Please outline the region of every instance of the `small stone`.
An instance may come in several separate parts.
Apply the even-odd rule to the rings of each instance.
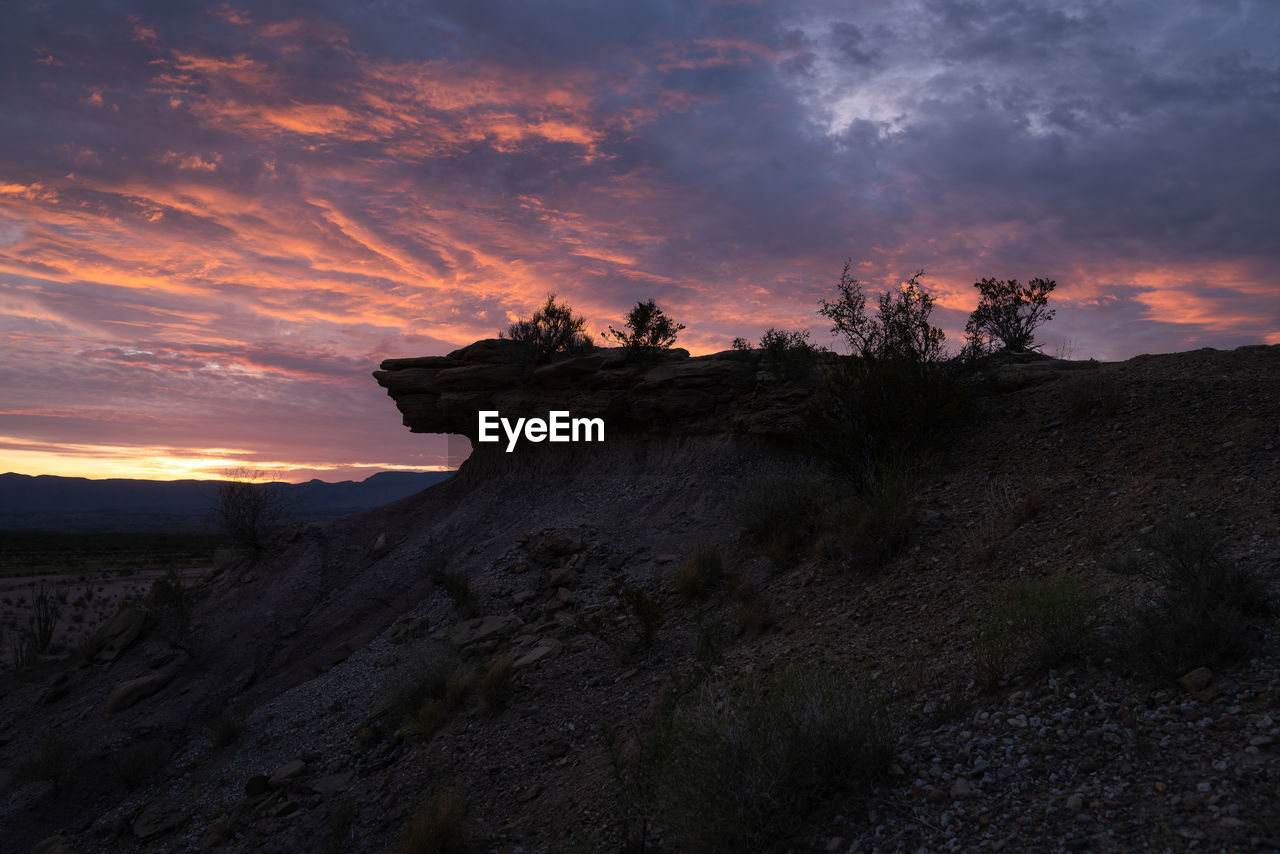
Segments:
[[[129,708],[163,688],[172,679],[173,673],[157,673],[118,683],[114,686],[108,698],[106,708],[109,713],[120,711]]]
[[[960,778],[955,781],[951,787],[950,794],[953,799],[963,799],[972,795],[974,791],[972,786],[967,780]]]
[[[1073,794],[1067,798],[1065,805],[1068,810],[1077,811],[1083,809],[1084,803],[1083,798],[1078,794]]]
[[[843,837],[836,836],[829,839],[826,845],[825,850],[829,852],[833,852],[838,850],[844,845],[845,841]]]

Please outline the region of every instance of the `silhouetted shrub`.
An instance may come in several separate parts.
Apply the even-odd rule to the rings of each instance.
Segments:
[[[680,850],[715,852],[762,851],[799,828],[812,808],[843,792],[866,786],[886,768],[893,744],[884,702],[870,686],[835,669],[785,666],[765,679],[748,679],[732,685],[709,684],[694,692],[662,719],[654,735],[629,768],[657,823],[673,834]]]
[[[806,429],[800,440],[810,452],[829,460],[856,482],[871,478],[883,460],[906,459],[931,449],[968,410],[968,400],[964,388],[943,364],[922,365],[899,359],[879,360],[845,357],[826,367],[823,381],[804,413]]]
[[[991,689],[1011,670],[1025,669],[1036,672],[1085,656],[1096,644],[1095,632],[1101,621],[1101,599],[1078,579],[1069,575],[1034,579],[1023,579],[1009,583],[989,599],[977,623],[974,645],[978,676]]]
[[[980,294],[979,303],[966,324],[967,347],[978,353],[991,352],[998,342],[1004,349],[1014,352],[1025,352],[1036,348],[1034,341],[1034,331],[1054,316],[1055,311],[1048,308],[1049,295],[1056,287],[1056,281],[1039,278],[1032,279],[1023,287],[1016,279],[1004,280],[985,278],[973,284]]]
[[[292,513],[292,507],[284,483],[266,482],[266,473],[240,468],[227,473],[219,485],[212,516],[215,526],[236,546],[257,555],[273,546],[277,529],[288,521]]]
[[[674,346],[678,333],[686,327],[674,321],[651,299],[640,302],[627,314],[624,320],[626,330],[620,331],[611,326],[607,334],[625,348],[630,356],[640,358]]]
[[[814,356],[817,350],[810,342],[808,331],[792,331],[769,328],[761,338],[760,347],[763,353],[762,365],[782,377],[791,378],[806,376],[813,368],[815,363]]]
[[[466,848],[466,800],[461,794],[442,792],[434,795],[426,801],[409,823],[397,849],[398,854],[456,854]]]
[[[881,293],[875,314],[869,313],[861,283],[850,274],[850,262],[845,262],[834,301],[823,300],[817,312],[833,322],[832,333],[842,337],[853,354],[827,366],[823,383],[807,409],[805,439],[812,451],[830,459],[857,480],[867,478],[880,458],[910,455],[939,436],[943,428],[963,410],[964,391],[942,359],[943,331],[929,323],[934,300],[919,284],[920,270],[895,292]]]
[[[897,292],[886,291],[880,294],[875,315],[868,314],[866,296],[859,281],[850,274],[851,262],[846,261],[840,279],[836,284],[837,296],[834,301],[822,300],[818,313],[833,322],[832,333],[843,337],[852,354],[870,361],[887,360],[902,361],[915,365],[930,365],[940,361],[945,334],[928,321],[935,301],[918,282],[925,272],[920,270],[901,285]]]
[[[582,316],[574,314],[570,306],[556,302],[555,294],[549,294],[545,304],[528,319],[520,319],[512,323],[506,331],[504,336],[527,346],[530,358],[540,362],[547,362],[560,355],[575,355],[590,351],[594,346],[591,336],[585,332],[586,321]]]

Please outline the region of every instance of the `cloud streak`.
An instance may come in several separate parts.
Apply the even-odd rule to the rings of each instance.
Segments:
[[[501,4],[368,4],[271,2],[249,8],[133,2],[75,11],[56,2],[11,6],[0,42],[7,85],[0,96],[0,327],[8,343],[1,357],[0,465],[34,473],[72,461],[87,473],[128,473],[130,446],[150,477],[169,448],[175,477],[231,461],[353,473],[375,466],[444,464],[445,443],[408,434],[366,373],[386,356],[438,353],[491,334],[554,290],[604,329],[638,299],[653,297],[688,326],[681,343],[706,352],[774,325],[826,331],[812,311],[848,256],[870,287],[888,287],[922,266],[953,338],[976,299],[971,283],[982,276],[1056,277],[1059,312],[1047,335],[1085,355],[1119,359],[1140,352],[1280,340],[1275,139],[1280,138],[1280,11],[1264,4],[977,0],[845,5],[815,1],[797,4]]]

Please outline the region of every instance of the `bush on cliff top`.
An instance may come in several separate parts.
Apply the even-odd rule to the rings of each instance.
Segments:
[[[594,343],[590,335],[585,331],[586,319],[580,315],[576,315],[568,304],[557,303],[555,294],[549,294],[545,304],[527,319],[521,318],[511,324],[506,332],[498,335],[526,345],[532,358],[539,362],[547,362],[559,355],[575,355],[593,350]]]

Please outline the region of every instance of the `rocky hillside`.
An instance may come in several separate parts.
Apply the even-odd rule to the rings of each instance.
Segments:
[[[523,445],[517,454],[477,454],[456,476],[418,495],[353,518],[297,528],[283,552],[223,569],[183,596],[159,590],[120,613],[90,645],[5,678],[0,706],[0,837],[15,851],[558,851],[1273,850],[1280,846],[1280,673],[1276,619],[1244,594],[1187,616],[1160,567],[1212,568],[1242,591],[1256,577],[1272,599],[1280,562],[1280,346],[1140,357],[1115,365],[1036,360],[998,365],[973,391],[976,403],[931,459],[900,468],[895,480],[855,487],[800,455],[750,413],[798,411],[804,388],[735,355],[646,366],[574,366],[574,381],[537,383],[498,362],[392,360],[379,375],[414,430],[467,430],[482,402],[518,392],[588,414],[580,392],[617,370],[619,388],[591,399],[654,426],[611,434],[603,445]],[[698,418],[659,430],[658,403],[707,370],[725,377],[682,388],[712,401]],[[1159,642],[1160,616],[1205,629]]]

